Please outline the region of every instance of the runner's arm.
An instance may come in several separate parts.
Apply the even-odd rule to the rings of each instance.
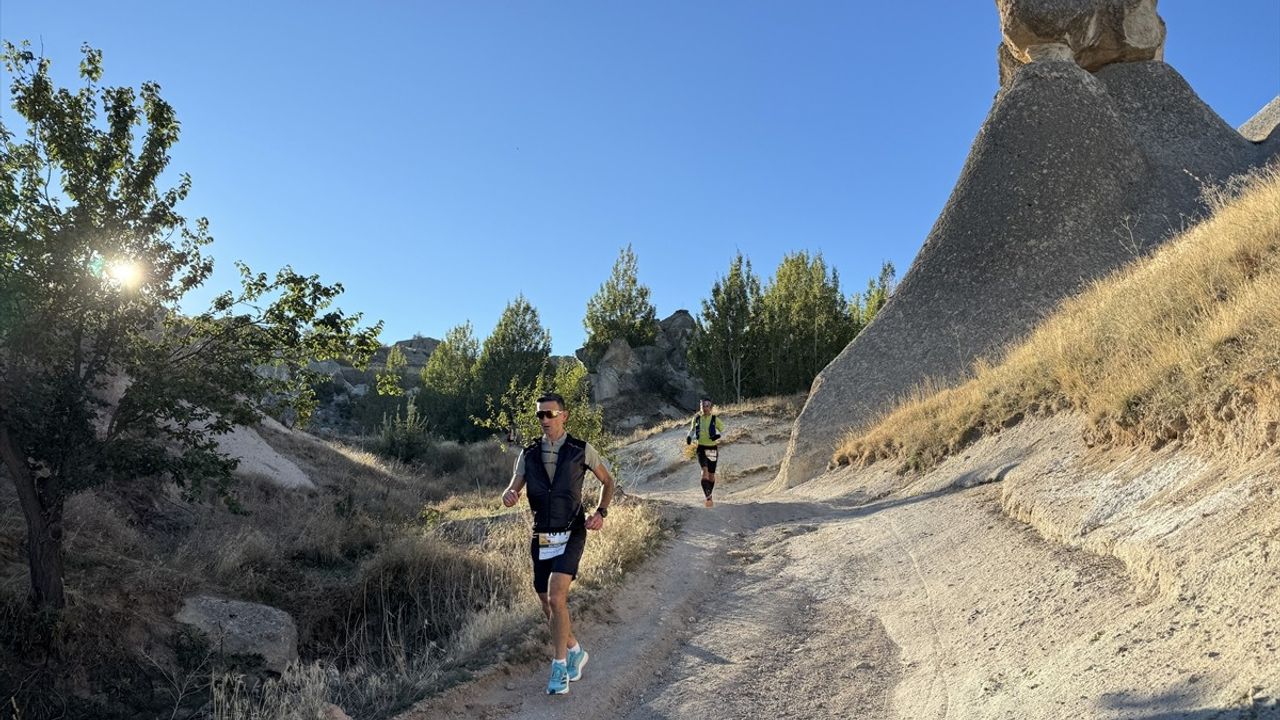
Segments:
[[[616,483],[604,462],[599,462],[596,467],[592,469],[593,473],[602,484],[602,490],[599,505],[607,510],[611,505]]]
[[[511,480],[502,495],[502,502],[504,506],[511,507],[515,505],[525,484],[525,480],[523,470],[523,452],[518,456]]]

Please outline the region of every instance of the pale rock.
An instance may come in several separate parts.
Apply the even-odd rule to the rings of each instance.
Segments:
[[[228,655],[247,655],[260,657],[268,669],[282,674],[289,663],[298,660],[296,625],[290,615],[282,610],[263,605],[202,595],[187,598],[175,618],[181,624],[192,626],[205,634],[214,650]]]

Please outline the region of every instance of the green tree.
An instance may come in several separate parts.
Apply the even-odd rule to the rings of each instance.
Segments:
[[[818,372],[845,347],[857,332],[856,308],[841,293],[838,274],[834,268],[829,269],[820,253],[813,256],[804,251],[786,255],[762,293],[758,324],[764,370],[755,389],[764,394],[785,394],[807,389]]]
[[[885,261],[882,265],[879,275],[868,280],[866,292],[861,296],[861,303],[855,303],[855,308],[858,313],[858,331],[867,326],[875,317],[887,302],[896,286],[895,277],[896,272],[894,266],[891,262]]]
[[[474,367],[476,397],[483,403],[489,398],[498,399],[508,392],[513,383],[519,389],[533,385],[538,376],[546,371],[551,345],[550,333],[542,327],[537,310],[521,295],[507,305],[494,330],[484,342]]]
[[[755,368],[754,355],[758,348],[758,332],[756,326],[760,296],[760,279],[753,273],[750,261],[739,252],[731,262],[727,275],[715,281],[709,298],[702,300],[702,308],[688,351],[691,368],[715,397],[741,400],[750,389],[749,381]]]
[[[189,317],[178,313],[179,300],[209,277],[214,264],[200,252],[211,240],[205,218],[190,222],[176,210],[192,184],[184,173],[173,187],[157,187],[179,133],[177,116],[152,82],[138,88],[101,86],[101,53],[84,46],[79,90],[54,88],[47,60],[6,42],[3,57],[20,128],[0,123],[0,454],[15,487],[28,532],[27,550],[34,603],[45,610],[63,607],[63,509],[67,496],[86,487],[160,475],[171,477],[193,495],[213,487],[228,496],[235,461],[217,451],[216,435],[257,420],[263,411],[296,408],[304,421],[314,402],[309,361],[343,357],[364,365],[374,350],[380,325],[360,330],[358,318],[329,307],[342,288],[285,268],[272,277],[241,267],[241,290],[217,295],[207,311]]]
[[[588,362],[592,365],[598,362],[612,342],[619,338],[625,339],[632,348],[653,344],[657,333],[656,311],[650,300],[650,289],[638,282],[637,259],[629,243],[619,254],[609,278],[588,302],[584,325],[587,335],[585,346]]]
[[[477,425],[500,432],[514,431],[512,439],[521,444],[529,442],[541,435],[541,426],[536,416],[536,399],[549,391],[564,396],[569,415],[565,430],[577,438],[589,441],[610,461],[614,461],[615,439],[605,430],[602,409],[591,402],[587,367],[575,359],[566,359],[557,363],[553,372],[549,367],[528,385],[517,385],[514,380],[500,398],[488,401],[486,417],[476,419]]]
[[[444,339],[433,351],[420,374],[422,385],[420,405],[438,433],[457,440],[475,439],[476,429],[469,419],[478,409],[475,405],[473,387],[473,369],[479,357],[479,344],[473,334],[472,324],[468,321],[449,330]]]
[[[376,375],[377,391],[379,395],[398,397],[404,394],[404,389],[402,383],[404,370],[407,366],[407,360],[402,350],[397,345],[393,345],[389,348],[384,368]]]

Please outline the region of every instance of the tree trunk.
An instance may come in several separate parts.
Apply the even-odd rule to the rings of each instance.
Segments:
[[[65,607],[62,548],[62,519],[63,499],[52,483],[46,483],[43,494],[25,458],[14,445],[6,427],[0,422],[0,454],[13,480],[28,527],[28,555],[33,605],[42,610],[59,609]]]

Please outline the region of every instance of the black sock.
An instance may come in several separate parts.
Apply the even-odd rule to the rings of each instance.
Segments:
[[[711,497],[714,486],[714,482],[709,480],[701,480],[701,484],[704,494],[707,498]]]

